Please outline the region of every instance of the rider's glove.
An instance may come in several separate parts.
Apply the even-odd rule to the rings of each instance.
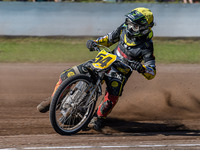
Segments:
[[[86,47],[91,51],[95,51],[95,47],[97,46],[97,43],[92,40],[88,40],[86,44]]]
[[[140,62],[135,61],[131,63],[131,66],[133,70],[136,70],[140,73],[144,73],[145,72],[145,68],[143,66]]]

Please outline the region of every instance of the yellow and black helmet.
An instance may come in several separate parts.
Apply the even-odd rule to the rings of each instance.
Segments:
[[[140,7],[135,9],[134,9],[129,13],[126,16],[125,23],[127,27],[127,31],[129,35],[134,37],[138,36],[142,36],[150,32],[152,27],[154,26],[154,17],[152,11],[147,8]]]

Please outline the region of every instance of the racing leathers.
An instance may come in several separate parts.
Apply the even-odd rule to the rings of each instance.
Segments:
[[[154,78],[156,74],[155,58],[153,54],[153,41],[152,43],[153,32],[151,31],[145,35],[140,37],[130,37],[127,32],[126,28],[127,28],[126,24],[121,24],[117,29],[110,33],[93,41],[95,43],[109,47],[114,44],[118,42],[117,46],[112,52],[123,60],[123,61],[128,62],[127,60],[133,61],[135,62],[135,70],[142,74],[145,78],[149,80]],[[104,99],[98,107],[96,114],[99,118],[106,118],[113,108],[117,102],[120,95],[122,95],[123,88],[128,79],[133,71],[128,67],[121,64],[123,63],[114,63],[105,78],[106,86],[107,84],[106,93]],[[66,70],[61,74],[60,79],[57,84],[54,91],[55,92],[57,88],[62,82],[64,80],[70,76],[81,73],[85,74],[87,71],[85,66],[88,66],[93,60],[84,63]],[[92,48],[87,45],[88,49],[92,49]],[[144,61],[144,65],[141,64],[142,61]],[[136,69],[139,66],[140,69]],[[142,65],[142,71],[141,69]],[[53,96],[54,92],[52,95]]]

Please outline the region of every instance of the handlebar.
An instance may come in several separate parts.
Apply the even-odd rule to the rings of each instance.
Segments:
[[[101,51],[100,47],[104,47],[102,48],[109,50],[107,51],[112,52],[111,49],[110,49],[107,47],[103,45],[97,44],[95,46],[94,44],[94,49],[95,51],[99,51],[100,52]]]
[[[95,46],[94,49],[95,51],[99,51],[100,52],[101,51],[99,47]]]

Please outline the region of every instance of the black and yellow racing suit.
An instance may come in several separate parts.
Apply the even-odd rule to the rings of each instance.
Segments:
[[[153,32],[151,31],[147,34],[141,37],[137,37],[129,38],[126,30],[126,26],[127,25],[123,24],[122,25],[112,32],[107,34],[106,36],[98,38],[98,39],[94,41],[97,42],[97,43],[108,47],[118,42],[118,44],[116,48],[114,50],[114,54],[115,54],[121,58],[124,59],[134,60],[138,62],[140,62],[144,61],[144,67],[146,68],[146,72],[142,74],[149,80],[154,78],[156,74],[155,58],[153,54],[154,49],[153,46],[152,38],[153,36]]]

